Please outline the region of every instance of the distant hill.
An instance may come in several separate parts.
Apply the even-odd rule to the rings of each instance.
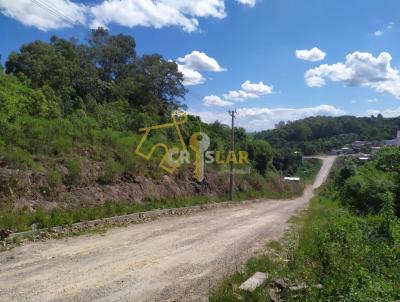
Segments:
[[[331,149],[341,147],[345,144],[350,143],[356,140],[377,141],[391,139],[395,137],[398,129],[400,129],[400,117],[392,118],[383,118],[381,114],[377,116],[365,117],[344,116],[338,117],[311,117],[293,122],[284,123],[282,122],[277,125],[275,129],[260,132],[255,134],[255,138],[265,140],[277,149],[288,149],[300,151],[307,155],[311,155],[317,153],[330,151]]]

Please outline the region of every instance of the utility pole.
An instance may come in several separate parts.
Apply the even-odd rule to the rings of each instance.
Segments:
[[[235,152],[234,151],[235,149],[234,132],[234,121],[237,115],[237,111],[235,110],[234,110],[227,111],[231,117],[231,151]],[[230,167],[230,187],[229,196],[231,201],[233,201],[234,195],[234,188],[233,190],[234,183],[234,164],[231,160]]]

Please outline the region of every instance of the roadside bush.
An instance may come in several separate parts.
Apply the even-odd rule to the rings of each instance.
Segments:
[[[381,210],[384,200],[384,194],[387,192],[394,192],[395,186],[390,175],[384,172],[377,170],[371,165],[367,165],[362,167],[357,173],[357,174],[349,178],[345,183],[343,189],[343,202],[347,205],[355,212],[360,214],[377,213]]]

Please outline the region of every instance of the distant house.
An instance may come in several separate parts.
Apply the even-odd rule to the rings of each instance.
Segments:
[[[397,137],[394,139],[390,140],[386,140],[382,143],[386,146],[400,146],[400,130],[398,131],[397,132]]]
[[[334,149],[332,150],[331,150],[330,154],[333,155],[341,155],[343,153],[341,149]]]
[[[298,177],[284,177],[284,180],[289,181],[299,182],[300,180],[300,178]]]
[[[357,158],[361,161],[369,161],[371,159],[371,155],[369,154],[362,154]]]
[[[341,147],[342,154],[349,154],[353,153],[353,149],[347,146],[346,146],[342,148]]]

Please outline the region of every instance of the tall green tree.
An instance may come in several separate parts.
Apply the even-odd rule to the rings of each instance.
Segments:
[[[130,105],[123,114],[132,114],[136,112],[150,112],[154,114],[167,115],[173,110],[183,107],[182,102],[186,93],[186,89],[183,85],[183,76],[178,70],[176,63],[167,61],[157,54],[138,57],[135,49],[136,43],[133,37],[125,35],[111,35],[106,29],[101,28],[91,31],[86,43],[80,44],[74,39],[68,40],[53,36],[49,43],[37,41],[22,46],[19,52],[11,53],[6,64],[6,72],[16,75],[33,89],[45,87],[47,92],[51,95],[53,90],[55,95],[59,98],[61,107],[66,116],[78,109],[96,108],[96,103],[100,104],[121,101],[126,102]]]

